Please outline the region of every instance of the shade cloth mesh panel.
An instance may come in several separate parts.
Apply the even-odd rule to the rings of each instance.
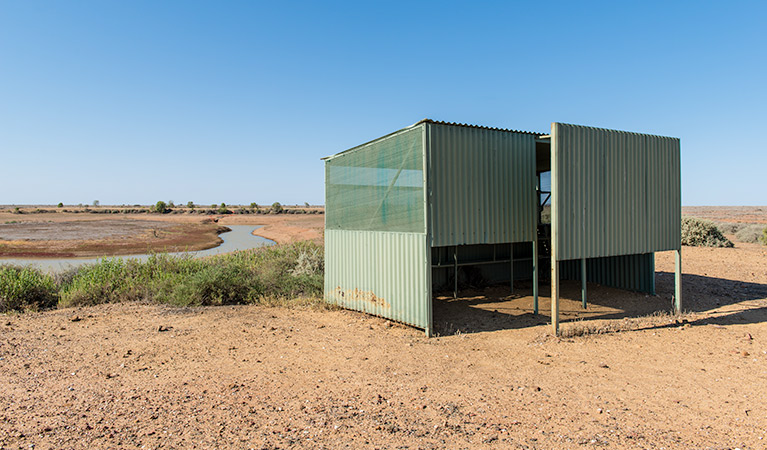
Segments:
[[[349,151],[326,162],[326,229],[407,232],[425,233],[424,204],[423,133],[421,126],[373,142]]]

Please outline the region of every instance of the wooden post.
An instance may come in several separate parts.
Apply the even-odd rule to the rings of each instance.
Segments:
[[[555,335],[559,335],[559,263],[558,259],[559,233],[559,196],[560,192],[559,185],[559,171],[558,167],[560,163],[558,155],[560,150],[558,144],[558,127],[552,122],[551,133],[551,234],[550,238],[551,258],[551,316],[552,328]]]
[[[675,287],[674,308],[676,314],[681,314],[682,310],[682,291],[681,268],[681,248],[675,251]]]
[[[587,287],[586,264],[586,259],[582,257],[581,262],[581,267],[582,289],[582,305],[583,309],[587,309]]]
[[[538,243],[537,238],[533,241],[533,286],[534,308],[534,314],[538,314],[539,305],[538,296],[539,281],[538,248]]]
[[[558,335],[559,329],[559,283],[558,270],[559,262],[554,257],[554,252],[552,252],[551,269],[551,317],[553,334]]]

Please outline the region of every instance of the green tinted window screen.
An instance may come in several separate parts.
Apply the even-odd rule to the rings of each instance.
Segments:
[[[419,126],[383,138],[339,155],[326,161],[326,229],[410,232],[425,233],[424,214],[423,126]]]

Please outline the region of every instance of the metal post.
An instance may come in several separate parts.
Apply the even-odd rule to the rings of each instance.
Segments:
[[[514,267],[513,263],[514,251],[514,245],[512,242],[510,245],[510,290],[512,294],[514,290]]]
[[[538,243],[537,238],[533,242],[533,286],[534,308],[534,314],[538,315],[538,287],[539,281],[538,279],[539,275],[538,271],[539,267],[538,262]]]
[[[582,294],[581,292],[582,300],[582,305],[583,309],[587,309],[587,288],[586,265],[586,259],[582,257],[581,262],[581,267],[582,289]]]
[[[457,246],[454,246],[454,250],[453,254],[454,260],[454,298],[457,299],[458,281],[458,269],[457,250]]]
[[[682,311],[682,291],[681,268],[681,249],[677,249],[679,250],[675,250],[675,288],[674,307],[675,313],[680,314]]]

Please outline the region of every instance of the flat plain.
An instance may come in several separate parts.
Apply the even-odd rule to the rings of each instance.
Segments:
[[[737,242],[735,248],[683,248],[685,315],[652,314],[670,309],[673,290],[673,256],[670,252],[656,254],[657,297],[589,285],[589,309],[581,310],[578,284],[564,282],[563,338],[550,334],[547,289],[543,284],[540,315],[532,313],[531,285],[521,283],[513,294],[502,286],[463,292],[458,299],[438,295],[434,302],[437,337],[428,339],[419,330],[359,313],[335,309],[252,306],[181,308],[134,303],[5,315],[0,325],[0,448],[20,448],[356,448],[368,449],[507,448],[663,448],[760,449],[767,445],[767,247]]]

